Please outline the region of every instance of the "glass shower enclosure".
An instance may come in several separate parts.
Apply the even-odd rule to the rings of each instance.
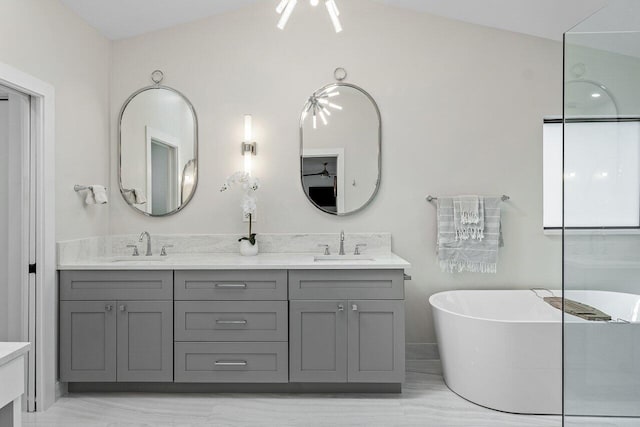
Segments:
[[[565,34],[564,51],[563,183],[563,357],[564,421],[567,426],[595,425],[620,426],[640,425],[640,2],[635,0],[621,1],[612,3]]]

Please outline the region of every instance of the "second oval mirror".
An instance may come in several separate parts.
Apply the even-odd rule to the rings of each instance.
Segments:
[[[164,216],[173,214],[181,210],[192,198],[197,186],[198,173],[197,169],[198,131],[196,114],[192,105],[184,95],[172,88],[159,85],[159,80],[156,85],[143,88],[131,95],[122,108],[120,118],[119,153],[120,171],[120,190],[126,202],[136,210],[148,216]]]
[[[380,113],[374,99],[360,87],[351,84],[339,82],[324,87],[313,93],[305,105],[301,118],[300,128],[301,146],[301,179],[303,190],[311,203],[324,212],[341,216],[355,213],[365,208],[374,198],[379,188],[381,173],[381,122]]]

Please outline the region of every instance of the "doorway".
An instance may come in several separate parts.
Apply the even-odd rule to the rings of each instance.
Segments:
[[[35,211],[35,180],[31,177],[35,166],[31,146],[31,96],[0,85],[0,341],[23,341],[35,342]],[[35,345],[26,360],[25,381],[27,386],[22,405],[30,411],[35,410]]]

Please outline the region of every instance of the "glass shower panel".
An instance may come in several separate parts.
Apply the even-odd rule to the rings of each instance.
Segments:
[[[606,425],[615,426],[640,425],[640,2],[622,0],[605,8],[565,34],[563,171],[564,177],[563,214],[564,273],[563,288],[565,308],[564,319],[564,404],[565,426]],[[577,307],[572,307],[573,302],[582,303]],[[596,313],[597,321],[591,318]]]

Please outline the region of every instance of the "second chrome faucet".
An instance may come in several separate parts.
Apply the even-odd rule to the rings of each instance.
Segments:
[[[345,240],[345,234],[343,229],[340,233],[339,246],[339,251],[337,255],[342,256],[346,255],[345,250],[344,244]],[[353,255],[361,255],[361,248],[364,248],[368,245],[360,243],[355,245],[355,249]],[[325,244],[319,244],[320,247],[324,248],[324,255],[326,256],[330,255],[330,249],[329,245]]]
[[[142,242],[146,236],[147,239],[147,243],[146,256],[152,256],[151,243],[151,237],[149,233],[150,232],[145,231],[143,232],[142,232],[139,238],[139,242]]]

